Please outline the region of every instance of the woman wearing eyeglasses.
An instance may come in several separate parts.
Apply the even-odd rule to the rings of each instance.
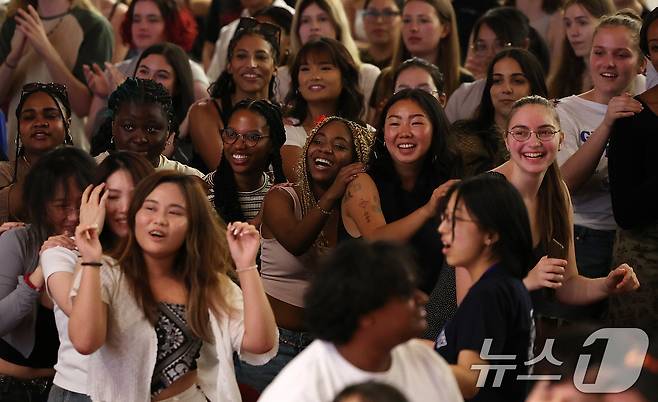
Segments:
[[[367,40],[369,44],[367,48],[360,50],[360,57],[363,62],[372,64],[382,69],[386,68],[391,64],[394,50],[397,46],[397,41],[399,40],[401,25],[401,10],[404,2],[400,0],[366,0],[364,4],[363,15],[363,23]]]
[[[274,86],[279,56],[279,45],[280,29],[272,24],[259,22],[252,18],[241,18],[237,30],[228,47],[228,64],[217,80],[209,88],[210,97],[197,102],[190,108],[187,118],[189,124],[188,131],[196,156],[206,166],[204,171],[209,172],[218,167],[222,154],[221,130],[226,126],[234,104],[246,99],[260,100],[265,99],[274,100]]]
[[[25,179],[31,168],[45,153],[64,143],[71,143],[69,131],[71,110],[65,86],[57,84],[29,83],[23,87],[18,105],[16,109],[16,117],[18,121],[16,156],[12,162],[0,162],[0,224],[9,221],[20,221],[24,218],[23,213],[24,207],[22,197]]]
[[[489,170],[508,160],[508,153],[504,145],[504,137],[503,132],[509,112],[513,103],[524,96],[532,95],[547,96],[547,91],[543,71],[539,63],[533,55],[527,51],[519,48],[504,49],[496,55],[489,67],[485,86],[480,105],[473,119],[458,121],[451,126],[451,133],[455,140],[455,144],[464,164],[464,177],[469,177]]]
[[[394,75],[394,94],[404,89],[420,89],[429,93],[437,99],[443,108],[446,102],[445,83],[443,75],[435,65],[419,57],[414,57],[407,60],[399,66]]]
[[[228,119],[227,126],[222,130],[223,156],[217,169],[203,178],[209,189],[209,199],[224,222],[247,221],[260,228],[260,216],[263,199],[273,184],[285,182],[280,153],[280,149],[285,141],[285,133],[279,107],[265,100],[242,100],[235,105]]]
[[[639,282],[630,265],[622,264],[602,277],[590,279],[580,275],[576,262],[576,251],[574,246],[573,223],[574,216],[568,190],[557,163],[558,152],[563,145],[565,134],[561,131],[559,115],[550,101],[538,96],[529,96],[519,100],[512,106],[506,127],[505,144],[510,153],[510,160],[493,170],[505,176],[521,194],[529,214],[533,245],[538,261],[522,280],[530,292],[543,288],[555,289],[555,296],[558,302],[574,305],[583,305],[602,300],[611,294],[632,291],[639,287]],[[535,314],[554,317],[564,313],[559,307],[547,302],[545,294],[534,292],[533,299]],[[548,255],[553,240],[564,246],[561,255]]]

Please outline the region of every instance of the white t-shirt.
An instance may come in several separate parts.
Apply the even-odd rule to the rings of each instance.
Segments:
[[[68,336],[68,317],[55,302],[54,307],[54,312],[60,343],[57,362],[55,366],[56,373],[53,382],[61,388],[82,394],[87,394],[87,382],[88,356],[82,355],[75,350]],[[40,262],[45,279],[46,286],[46,290],[50,296],[48,285],[48,280],[51,275],[60,272],[67,272],[73,275],[75,268],[78,256],[76,252],[63,247],[58,246],[44,251],[40,257]]]
[[[593,174],[577,192],[572,193],[572,200],[574,211],[574,224],[598,230],[616,230],[616,225],[613,214],[610,193],[608,175],[608,169],[607,146]],[[560,120],[561,128],[565,136],[561,149],[558,153],[557,159],[560,165],[564,164],[587,140],[591,134],[603,121],[608,105],[597,103],[575,95],[561,99],[556,106]]]
[[[302,125],[290,125],[286,124],[284,127],[286,136],[286,140],[284,145],[295,146],[303,148],[307,140],[308,134]]]
[[[475,112],[480,105],[482,97],[486,84],[486,80],[482,79],[475,81],[461,84],[452,94],[449,98],[446,106],[444,110],[449,121],[453,123],[459,120],[469,119],[472,118]]]
[[[194,168],[173,160],[169,159],[163,155],[160,155],[158,165],[155,170],[173,170],[179,173],[197,176],[204,179],[204,174],[198,170]],[[109,155],[109,151],[106,151],[94,157],[98,165]]]
[[[463,401],[452,371],[444,360],[429,347],[416,340],[411,340],[398,346],[392,350],[392,365],[386,372],[367,372],[356,367],[343,358],[332,343],[316,340],[286,366],[261,395],[259,402],[329,402],[347,386],[371,380],[387,383],[397,388],[412,402],[440,401],[444,402]]]

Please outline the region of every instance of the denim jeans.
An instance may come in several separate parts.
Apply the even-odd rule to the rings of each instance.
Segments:
[[[91,398],[87,395],[67,390],[60,387],[55,384],[53,384],[50,391],[47,402],[91,402]]]
[[[309,333],[292,331],[279,327],[279,347],[277,355],[265,365],[259,366],[255,366],[235,359],[235,367],[237,382],[245,384],[255,389],[256,391],[261,392],[267,387],[278,373],[295,357],[307,346],[313,341]]]
[[[52,379],[40,378],[32,380],[23,380],[4,375],[0,375],[0,401],[5,402],[47,402],[48,392],[52,383]]]
[[[576,258],[579,273],[584,276],[590,278],[606,277],[610,271],[612,260],[612,254],[616,231],[605,231],[592,229],[577,225],[574,225],[574,238]]]

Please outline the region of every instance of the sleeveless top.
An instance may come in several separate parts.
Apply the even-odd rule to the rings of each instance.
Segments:
[[[266,293],[271,296],[286,303],[299,307],[304,307],[303,298],[310,281],[310,274],[319,257],[317,249],[313,246],[301,256],[295,256],[287,250],[274,238],[263,238],[261,240],[261,279]],[[278,185],[272,188],[287,192],[293,200],[295,217],[298,221],[302,219],[302,210],[300,201],[292,185]]]
[[[158,306],[158,320],[155,327],[157,338],[157,355],[151,385],[151,394],[155,396],[189,372],[196,370],[202,342],[192,331],[186,321],[186,305],[162,302]]]

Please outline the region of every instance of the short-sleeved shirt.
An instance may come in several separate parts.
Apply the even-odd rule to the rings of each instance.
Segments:
[[[70,12],[59,18],[47,19],[42,21],[52,44],[66,66],[80,83],[86,83],[83,71],[83,64],[91,65],[95,63],[102,66],[105,62],[111,60],[114,38],[110,24],[103,16],[95,12],[77,7],[73,7]],[[10,99],[7,129],[11,136],[9,143],[10,147],[10,154],[13,154],[13,137],[17,131],[17,124],[14,112],[19,102],[21,89],[24,84],[37,81],[44,82],[50,82],[54,81],[44,61],[28,43],[23,55],[13,72],[8,95]],[[15,20],[11,18],[5,21],[0,30],[0,62],[4,62],[11,49],[11,42],[16,26]],[[81,117],[73,113],[71,125],[71,134],[75,145],[85,149],[89,149],[89,144],[84,132],[84,124]]]
[[[471,401],[490,401],[521,402],[526,400],[529,381],[518,381],[516,376],[529,374],[529,366],[523,364],[532,359],[532,349],[534,341],[534,326],[532,318],[532,306],[529,294],[522,281],[511,276],[499,265],[494,265],[471,287],[454,316],[446,325],[436,341],[435,347],[438,353],[444,357],[449,364],[457,364],[459,352],[463,350],[471,350],[480,354],[486,339],[493,339],[488,355],[515,355],[514,360],[487,360],[486,363],[492,365],[516,365],[515,369],[505,371],[501,388],[492,388],[494,374],[493,369],[489,372],[485,385]]]

